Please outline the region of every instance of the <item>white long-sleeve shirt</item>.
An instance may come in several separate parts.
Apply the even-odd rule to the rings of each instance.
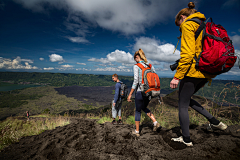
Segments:
[[[136,65],[133,66],[134,74],[134,79],[132,87],[132,89],[135,89],[137,91],[141,91],[140,86],[139,88],[141,81],[142,83],[142,69]],[[143,62],[145,61],[141,61],[137,63],[141,63],[145,68],[149,67]],[[151,69],[156,73],[155,68],[154,70],[153,64]],[[147,64],[149,64],[148,62]]]

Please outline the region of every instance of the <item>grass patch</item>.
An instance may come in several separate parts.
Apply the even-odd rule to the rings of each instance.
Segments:
[[[169,129],[180,126],[179,117],[178,112],[179,114],[178,108],[169,107],[163,103],[161,105],[159,104],[154,107],[156,108],[153,108],[149,107],[156,119],[163,127]],[[190,124],[201,125],[209,123],[207,119],[203,116],[194,110],[190,108],[188,112],[189,116]],[[219,120],[229,126],[232,125],[240,125],[240,122],[235,120],[231,120],[226,117],[220,116],[219,108],[209,108],[208,111]],[[104,112],[105,113],[101,113],[96,117],[103,117],[97,122],[100,123],[111,122],[112,120],[111,107]],[[126,116],[125,112],[124,114],[124,110],[122,107],[122,119],[124,124],[128,124],[133,125],[135,124],[135,118],[134,114],[129,116],[130,115]],[[142,111],[140,124],[143,124],[148,122],[152,122],[152,120],[143,112]]]
[[[126,123],[129,124],[135,124],[135,116],[130,116],[126,119]]]
[[[112,122],[112,118],[108,117],[103,117],[96,123],[104,124],[102,123],[108,122]]]
[[[30,121],[22,120],[16,118],[10,117],[5,120],[6,121],[0,122],[0,150],[1,150],[12,143],[17,142],[18,142],[20,138],[27,136],[37,135],[41,133],[46,130],[50,130],[54,129],[59,126],[63,126],[69,124],[70,122],[68,118],[65,118],[61,116],[55,117],[45,116],[49,118],[43,118],[44,116],[42,115],[38,115],[40,116],[34,116]]]

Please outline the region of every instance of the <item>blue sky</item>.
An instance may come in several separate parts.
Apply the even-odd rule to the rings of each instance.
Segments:
[[[133,57],[134,52],[142,48],[148,59],[155,67],[160,77],[171,77],[176,73],[169,70],[169,65],[180,57],[180,46],[174,55],[173,52],[174,48],[177,43],[177,37],[180,35],[178,27],[174,24],[175,16],[181,8],[186,8],[189,1],[185,0],[83,0],[0,0],[0,71],[23,72],[50,72],[71,73],[106,74],[133,75],[132,69],[134,64]],[[195,9],[204,14],[207,18],[212,17],[214,22],[221,25],[227,30],[229,35],[233,41],[236,53],[240,54],[240,0],[197,0]],[[231,71],[220,76],[229,78],[240,75],[237,65]]]

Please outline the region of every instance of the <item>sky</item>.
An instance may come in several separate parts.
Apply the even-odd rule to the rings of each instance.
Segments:
[[[149,62],[154,66],[159,77],[173,77],[175,73],[170,70],[169,65],[174,63],[180,56],[180,43],[173,55],[173,52],[178,41],[177,37],[180,35],[179,28],[175,24],[175,16],[181,9],[186,8],[190,1],[184,0],[81,0],[0,0],[0,72],[6,71],[15,72],[45,72],[87,74],[96,74],[107,75],[116,73],[120,75],[125,75],[129,76],[133,75],[133,66],[135,63],[133,57],[134,53],[140,48],[144,51]],[[207,18],[212,17],[214,22],[223,26],[232,40],[235,48],[235,53],[240,55],[240,0],[195,0],[195,9],[204,14]],[[240,71],[237,64],[228,72],[217,77],[224,79],[233,79],[240,78]]]

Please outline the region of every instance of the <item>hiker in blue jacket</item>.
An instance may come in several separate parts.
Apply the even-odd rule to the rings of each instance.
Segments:
[[[121,115],[121,110],[122,100],[119,93],[120,93],[121,86],[121,82],[118,78],[118,76],[119,75],[115,74],[112,76],[112,80],[115,82],[116,82],[115,88],[115,92],[114,99],[112,102],[112,115],[113,119],[112,124],[117,124],[115,123],[122,124]],[[118,113],[119,120],[116,123],[115,119],[117,116]]]

